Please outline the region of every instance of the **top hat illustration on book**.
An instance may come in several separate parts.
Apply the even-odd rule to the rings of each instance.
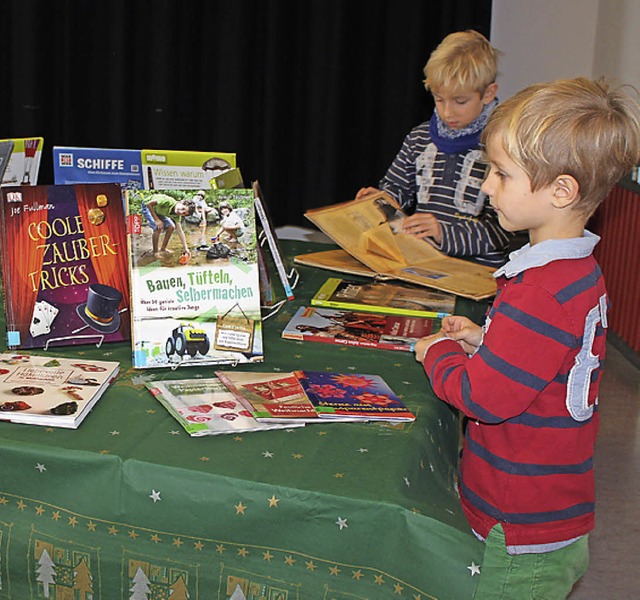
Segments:
[[[76,312],[84,322],[88,326],[101,333],[109,334],[117,331],[120,326],[121,321],[118,306],[122,299],[122,293],[118,290],[110,286],[98,283],[89,285],[86,303],[81,304],[76,307]]]

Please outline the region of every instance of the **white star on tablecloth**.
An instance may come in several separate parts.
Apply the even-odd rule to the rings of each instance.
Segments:
[[[474,561],[472,561],[471,565],[466,567],[470,570],[470,572],[471,576],[480,575],[480,566],[476,565]]]
[[[342,530],[344,528],[348,527],[347,520],[346,518],[344,519],[340,517],[338,517],[338,520],[334,523],[337,525],[338,525],[340,530]]]
[[[39,473],[42,473],[47,470],[44,464],[38,463],[37,463],[35,468],[41,472]]]
[[[262,453],[264,458],[273,458],[273,453],[269,451],[266,451]]]
[[[160,491],[152,490],[151,494],[149,496],[153,501],[155,503],[162,500],[160,496],[161,492]]]

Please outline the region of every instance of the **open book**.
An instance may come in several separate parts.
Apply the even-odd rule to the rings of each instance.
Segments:
[[[371,270],[374,275],[406,281],[477,300],[493,296],[496,292],[496,284],[493,275],[493,268],[443,254],[427,242],[402,233],[399,223],[405,216],[396,202],[384,191],[360,199],[309,210],[304,215],[349,254]],[[336,269],[337,262],[334,249],[326,265],[322,264],[322,253],[314,253],[314,266]]]

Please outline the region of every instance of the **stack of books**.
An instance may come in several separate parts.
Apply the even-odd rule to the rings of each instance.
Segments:
[[[310,423],[344,421],[359,422],[371,421],[412,422],[415,416],[379,375],[359,374],[346,374],[300,370],[287,373],[245,372],[235,371],[216,372],[215,378],[148,382],[147,387],[191,436],[202,436],[297,427]]]

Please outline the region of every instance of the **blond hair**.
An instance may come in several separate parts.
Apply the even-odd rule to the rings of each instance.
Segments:
[[[579,186],[579,200],[575,207],[587,217],[591,216],[614,185],[640,161],[640,105],[619,86],[615,87],[603,79],[596,81],[581,77],[529,86],[498,106],[492,113],[482,135],[483,143],[494,138],[502,142],[506,154],[528,174],[534,192],[551,184],[559,175],[568,174],[575,178]]]
[[[498,52],[481,33],[471,30],[449,34],[443,40],[431,54],[429,59],[424,68],[425,77],[424,82],[426,89],[431,91],[445,87],[457,91],[475,90],[482,95],[490,84],[495,82],[497,74],[497,64]]]

